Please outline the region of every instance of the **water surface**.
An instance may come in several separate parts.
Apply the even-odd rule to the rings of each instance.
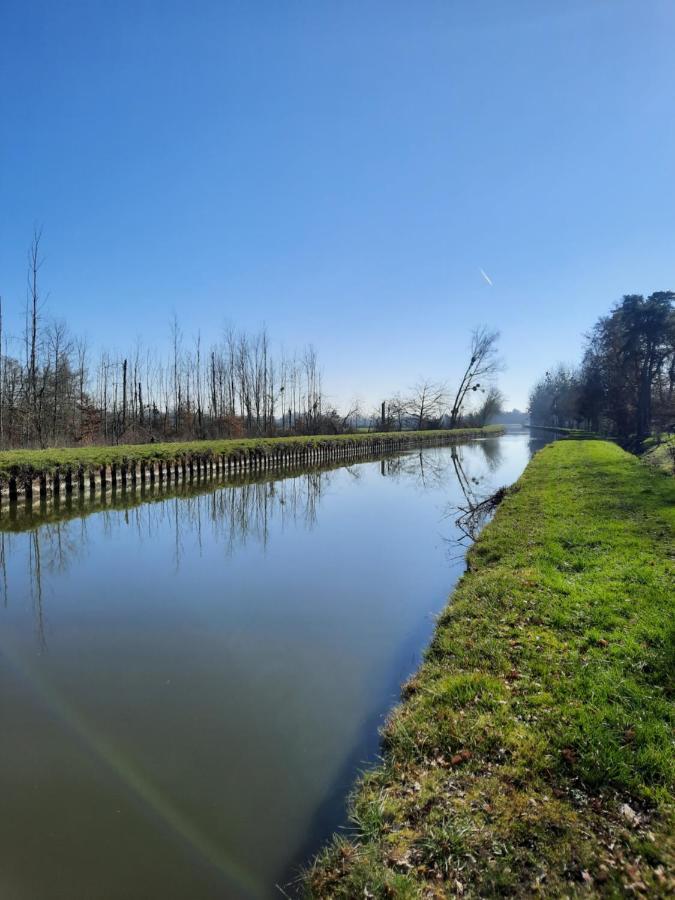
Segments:
[[[4,732],[0,746],[0,896],[20,900],[152,900],[274,897],[294,872],[344,820],[344,800],[360,768],[377,758],[379,725],[398,697],[401,683],[417,667],[439,611],[464,567],[455,511],[468,495],[481,496],[517,479],[535,446],[524,433],[455,448],[431,448],[333,470],[307,472],[283,479],[183,489],[178,496],[91,512],[71,510],[69,518],[27,522],[27,530],[0,534],[0,707]],[[17,530],[21,516],[0,523]]]

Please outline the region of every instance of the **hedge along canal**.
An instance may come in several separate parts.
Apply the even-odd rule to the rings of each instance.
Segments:
[[[353,797],[351,838],[336,838],[308,871],[304,886],[308,896],[324,898],[385,897],[673,896],[673,793],[675,760],[673,750],[675,647],[673,541],[675,482],[609,442],[564,440],[538,452],[469,554],[469,565],[438,625],[424,664],[405,687],[402,701],[383,730],[384,764],[366,774]]]
[[[486,426],[482,428],[426,431],[414,431],[190,442],[184,443],[157,443],[80,448],[75,449],[17,450],[0,452],[0,497],[5,493],[10,502],[16,502],[21,495],[30,502],[36,495],[43,498],[65,494],[104,491],[137,484],[187,481],[199,477],[210,477],[305,465],[326,461],[346,461],[418,446],[444,445],[503,433],[501,426]]]
[[[361,768],[378,758],[378,728],[420,658],[451,585],[465,567],[452,509],[466,502],[456,472],[481,496],[517,479],[530,455],[529,435],[523,433],[446,447],[428,446],[342,466],[247,474],[233,479],[156,487],[153,502],[140,502],[141,490],[121,492],[102,509],[72,501],[72,516],[24,517],[28,530],[0,534],[0,675],[4,737],[0,745],[0,785],[4,814],[0,821],[0,895],[63,898],[100,896],[102,884],[108,897],[155,896],[168,900],[279,896],[274,883],[285,884],[345,820],[345,798]]]

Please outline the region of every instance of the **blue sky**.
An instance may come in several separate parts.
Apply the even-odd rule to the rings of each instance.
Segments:
[[[253,329],[265,321],[273,337],[288,348],[313,342],[319,353],[329,394],[343,404],[356,394],[368,405],[424,376],[456,380],[472,326],[483,322],[500,329],[507,368],[501,381],[510,405],[524,406],[531,382],[552,363],[577,359],[581,334],[624,293],[675,288],[675,3],[615,0],[416,2],[148,2],[0,0],[0,288],[11,325],[18,330],[25,298],[25,262],[34,222],[44,226],[44,283],[51,311],[94,344],[123,349],[141,335],[147,343],[167,344],[172,310],[181,317],[184,332],[215,339],[225,321]]]

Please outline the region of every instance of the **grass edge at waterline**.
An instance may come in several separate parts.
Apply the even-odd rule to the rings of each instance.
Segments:
[[[609,442],[568,440],[549,445],[535,456],[469,554],[469,567],[439,621],[424,664],[410,681],[383,731],[383,763],[365,774],[351,800],[352,835],[335,838],[304,874],[303,889],[308,897],[436,897],[673,895],[673,835],[675,626],[673,620],[673,526],[675,522],[675,482]]]

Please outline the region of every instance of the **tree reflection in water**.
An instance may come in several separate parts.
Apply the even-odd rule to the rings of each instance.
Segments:
[[[138,491],[113,499],[109,506],[99,502],[91,504],[63,504],[56,512],[54,507],[13,516],[4,515],[0,522],[0,527],[13,529],[0,531],[0,587],[3,605],[7,608],[13,588],[8,570],[8,559],[23,550],[28,570],[29,598],[33,612],[37,641],[40,651],[47,648],[47,624],[44,611],[44,577],[66,572],[73,561],[83,558],[87,553],[89,516],[99,516],[104,537],[111,543],[120,532],[132,529],[139,545],[150,545],[170,524],[174,537],[174,566],[179,571],[184,554],[184,534],[195,534],[201,553],[203,533],[207,528],[226,556],[230,556],[252,539],[266,548],[272,520],[279,520],[282,529],[291,524],[311,529],[315,526],[321,495],[334,473],[330,470],[309,472],[277,481],[252,481],[200,490],[188,487],[171,495],[147,492],[140,503]],[[19,575],[20,584],[25,585],[25,579]]]
[[[106,540],[113,544],[117,535],[132,529],[139,546],[150,546],[170,527],[173,534],[173,562],[177,573],[185,556],[185,536],[194,535],[201,555],[205,534],[230,557],[252,540],[266,549],[273,522],[282,531],[291,526],[311,530],[316,526],[321,499],[337,469],[359,481],[363,465],[374,465],[371,461],[349,466],[317,468],[276,480],[270,478],[244,479],[224,484],[201,482],[180,486],[171,491],[151,487],[119,492],[90,500],[78,498],[27,509],[4,509],[0,518],[0,590],[5,608],[10,602],[12,587],[7,561],[22,549],[28,570],[29,596],[34,618],[37,643],[40,653],[47,648],[48,621],[44,607],[44,578],[66,572],[73,561],[86,558],[90,516],[98,516]],[[486,440],[473,445],[469,455],[463,445],[446,448],[435,448],[382,458],[378,463],[382,477],[411,482],[421,491],[450,489],[452,484],[459,484],[468,509],[480,508],[489,474],[500,467],[502,456],[499,440]],[[465,507],[447,506],[444,518],[456,517]],[[480,474],[472,474],[467,456],[480,462]],[[481,456],[477,457],[475,447],[480,446]],[[17,579],[24,585],[24,573]]]

